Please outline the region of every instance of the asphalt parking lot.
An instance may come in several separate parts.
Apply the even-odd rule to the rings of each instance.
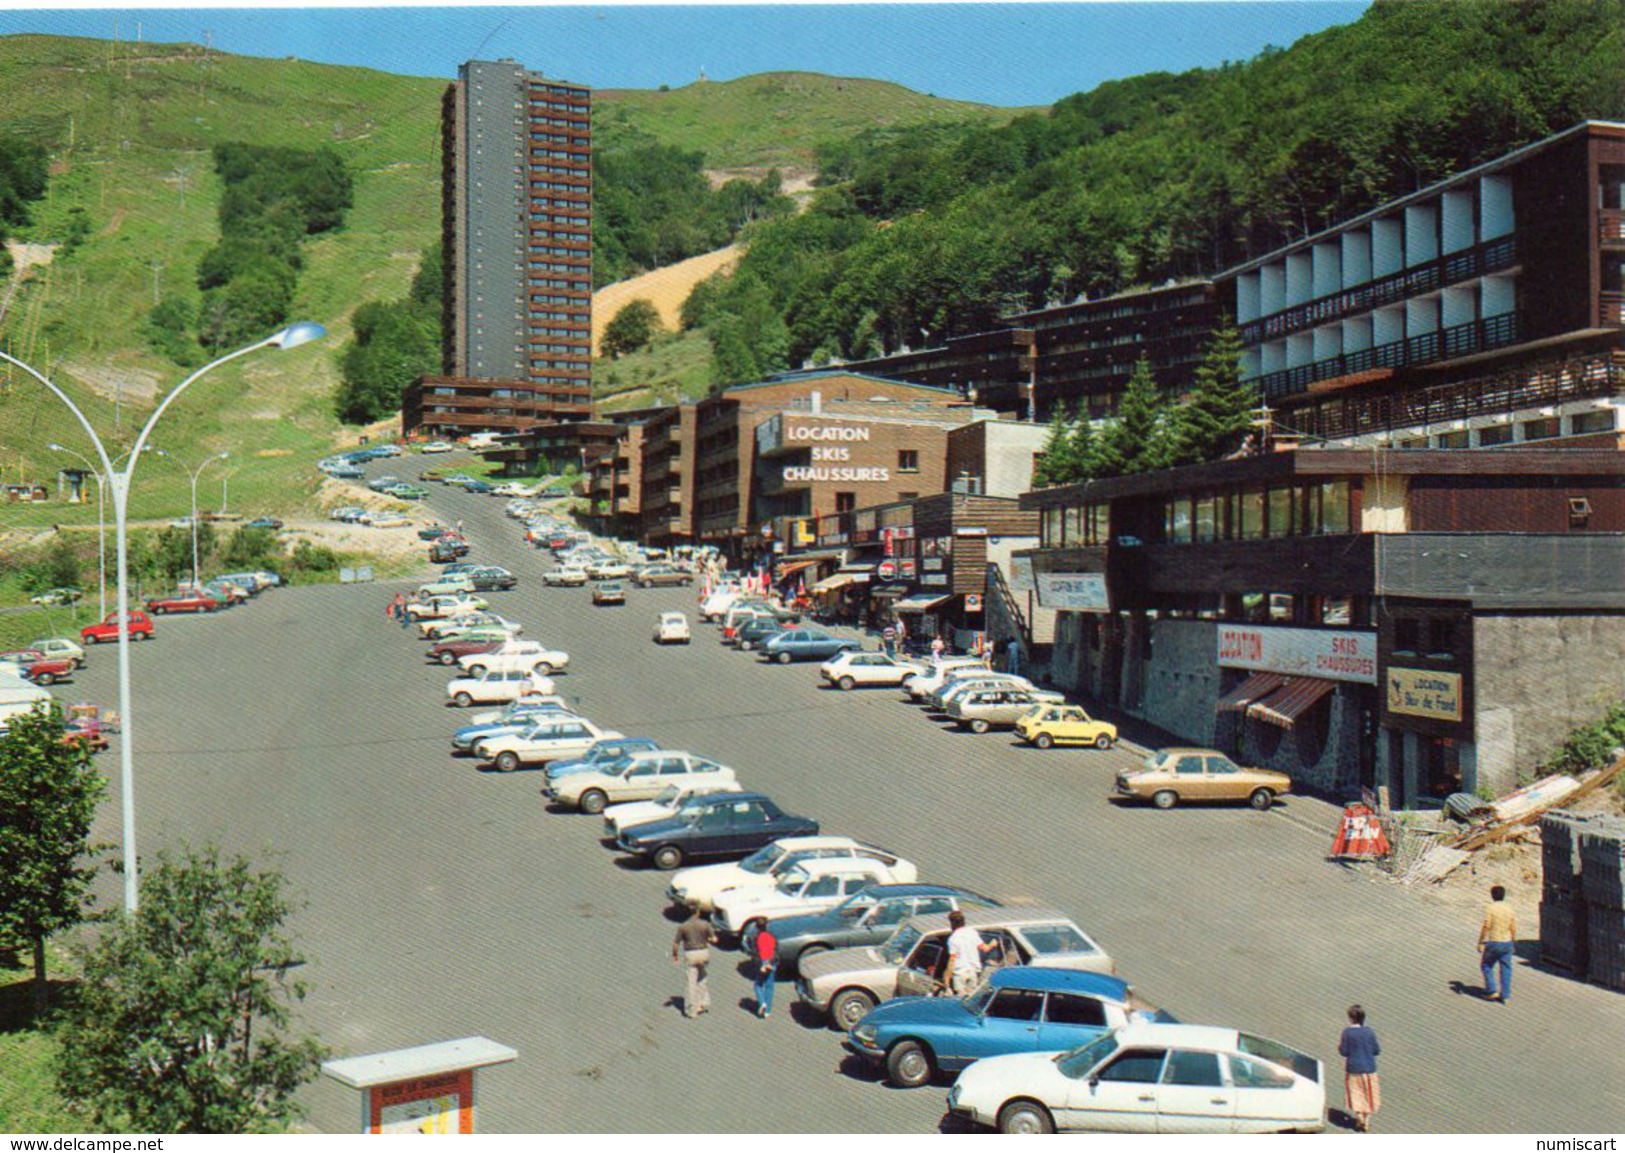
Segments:
[[[281,867],[307,903],[294,926],[309,958],[304,1019],[340,1057],[482,1033],[519,1051],[519,1061],[482,1075],[479,1123],[484,1131],[928,1131],[942,1124],[946,1087],[896,1091],[850,1067],[834,1033],[787,1010],[794,992],[784,983],[770,1021],[749,1014],[750,984],[729,953],[713,969],[713,1013],[690,1023],[674,1007],[683,979],[668,957],[673,926],[663,912],[666,874],[631,865],[600,845],[599,819],[545,811],[538,772],[498,774],[449,756],[449,735],[466,714],[443,703],[447,671],[423,663],[421,642],[384,619],[395,584],[279,590],[215,618],[164,618],[154,642],[135,646],[139,847],[148,857],[163,845],[211,840]],[[1614,1130],[1625,1116],[1624,997],[1521,965],[1514,1001],[1503,1008],[1453,991],[1452,981],[1476,984],[1475,917],[1430,895],[1376,883],[1325,862],[1326,838],[1302,824],[1244,809],[1126,809],[1106,800],[1127,751],[1021,749],[1008,736],[947,730],[887,689],[845,693],[819,687],[815,665],[771,666],[719,646],[715,628],[696,625],[693,645],[659,648],[649,638],[660,609],[695,610],[692,589],[630,590],[626,607],[591,608],[588,590],[543,588],[544,555],[527,549],[499,499],[436,488],[430,497],[441,520],[465,519],[475,559],[511,567],[521,586],[487,599],[573,659],[558,688],[599,724],[716,758],[790,810],[896,851],[918,863],[921,877],[1064,908],[1111,953],[1141,994],[1187,1021],[1241,1025],[1317,1054],[1328,1064],[1328,1104],[1341,1107],[1341,1065],[1334,1053],[1344,1005],[1360,1000],[1383,1041],[1384,1132]],[[323,1081],[304,1094],[316,1129],[352,1130],[357,1106],[349,1091]],[[63,700],[115,698],[111,649],[58,694]],[[96,835],[118,841],[117,780]],[[116,753],[100,761],[116,777]]]

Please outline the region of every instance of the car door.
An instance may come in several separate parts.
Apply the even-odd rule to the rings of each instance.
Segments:
[[[1210,755],[1205,758],[1208,783],[1207,795],[1209,799],[1239,799],[1246,796],[1248,789],[1237,766],[1226,757],[1219,755]]]
[[[897,972],[896,996],[920,996],[937,995],[944,990],[947,930],[922,936]]]
[[[966,1031],[960,1058],[967,1061],[1003,1054],[1038,1051],[1044,999],[1042,991],[1003,987],[995,993],[974,1028]]]
[[[1156,1132],[1157,1123],[1157,1097],[1166,1050],[1147,1047],[1125,1049],[1085,1080],[1068,1082],[1065,1102],[1057,1112],[1063,1128],[1097,1131],[1144,1133]]]
[[[663,786],[659,773],[664,758],[643,758],[633,763],[619,783],[610,787],[611,796],[617,801],[644,800],[656,795]]]
[[[1193,1050],[1174,1050],[1169,1053],[1158,1090],[1157,1132],[1177,1134],[1231,1132],[1236,1106],[1236,1093],[1224,1080],[1219,1053]]]
[[[1048,996],[1038,1035],[1037,1050],[1045,1052],[1067,1050],[1086,1044],[1105,1031],[1109,1025],[1104,1004],[1097,998],[1081,994],[1051,991]]]
[[[1281,1128],[1285,1117],[1292,1112],[1294,1080],[1289,1075],[1258,1059],[1231,1052],[1226,1056],[1234,1102],[1230,1115],[1230,1131],[1250,1133],[1269,1132]]]
[[[731,818],[725,844],[716,851],[732,853],[747,853],[767,845],[778,837],[780,822],[776,814],[769,813],[760,802],[752,801],[734,802],[727,806]]]
[[[813,878],[804,886],[799,896],[805,900],[827,906],[833,904],[843,894],[842,883],[843,878],[837,875],[826,875]]]
[[[1174,775],[1174,787],[1182,799],[1205,799],[1209,794],[1209,784],[1206,772],[1205,759],[1200,755],[1187,754],[1177,758],[1171,767]]]

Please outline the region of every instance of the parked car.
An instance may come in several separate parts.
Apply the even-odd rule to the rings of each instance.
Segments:
[[[603,815],[608,835],[613,839],[624,829],[652,821],[665,819],[681,811],[691,800],[721,792],[743,792],[737,780],[720,781],[694,780],[689,782],[668,784],[653,799],[615,803],[606,808]]]
[[[441,441],[432,441],[423,445],[420,450],[422,453],[431,454],[447,453],[455,451],[455,446],[449,443]]]
[[[890,883],[870,887],[824,913],[773,918],[771,925],[778,942],[778,964],[780,971],[794,972],[802,956],[810,957],[833,949],[882,944],[900,924],[914,917],[973,907],[998,907],[1001,902],[971,891],[951,886],[911,883]]]
[[[278,518],[270,517],[258,517],[246,522],[244,527],[255,529],[278,530],[284,528],[284,522]]]
[[[475,591],[504,591],[514,589],[518,580],[512,572],[499,566],[480,566],[473,569],[468,575]]]
[[[623,736],[618,731],[600,729],[596,724],[578,716],[544,716],[536,718],[520,731],[483,737],[474,744],[473,751],[477,758],[493,763],[502,772],[512,772],[524,765],[542,765],[552,760],[581,756],[601,740]]]
[[[446,526],[435,524],[423,526],[417,530],[417,535],[420,540],[433,542],[445,536],[453,530]]]
[[[859,687],[898,686],[926,671],[925,664],[893,657],[881,652],[848,651],[837,655],[820,665],[820,674],[824,680],[843,690],[849,690]]]
[[[241,586],[252,596],[256,596],[274,585],[273,574],[256,571],[245,571],[222,574],[216,579]]]
[[[406,604],[407,615],[418,623],[468,616],[486,609],[488,605],[484,599],[467,592],[422,593],[421,599],[409,600]]]
[[[453,739],[453,749],[471,752],[476,740],[462,740],[469,729],[485,726],[523,725],[527,718],[557,708],[564,703],[563,699],[553,694],[532,693],[506,704],[502,708],[473,714],[468,717],[468,724],[455,731]]]
[[[632,754],[623,761],[550,781],[545,792],[554,801],[589,814],[601,814],[609,804],[654,799],[666,785],[706,781],[731,781],[736,778],[733,770],[706,758],[675,750],[658,750]]]
[[[923,672],[904,682],[903,687],[909,699],[916,701],[924,701],[945,684],[950,676],[959,670],[974,668],[983,671],[990,671],[986,660],[978,657],[946,657],[933,660]]]
[[[700,615],[703,620],[711,621],[716,620],[742,595],[740,589],[736,586],[721,585],[716,588],[700,603]]]
[[[717,895],[711,915],[712,928],[721,936],[753,935],[772,918],[821,912],[868,888],[895,880],[889,869],[878,861],[865,858],[829,858],[803,861],[785,870],[771,887],[734,888]]]
[[[491,653],[472,654],[459,658],[459,663],[470,675],[478,676],[487,671],[526,671],[545,676],[567,666],[570,660],[569,654],[533,641],[513,640]]]
[[[117,641],[119,634],[119,618],[116,610],[108,614],[103,621],[88,625],[81,629],[80,635],[83,642],[89,644]],[[151,618],[144,610],[130,610],[127,616],[127,631],[132,641],[150,639],[154,630]],[[40,643],[32,643],[27,647],[40,648]]]
[[[595,606],[610,605],[625,605],[625,594],[624,587],[617,581],[607,581],[597,585],[594,589],[592,595],[592,602]]]
[[[549,570],[543,574],[543,583],[550,586],[571,587],[581,587],[587,583],[588,577],[585,569],[569,567],[560,567]]]
[[[410,527],[412,523],[410,519],[402,515],[393,513],[375,513],[369,522],[370,527],[383,529],[400,528]]]
[[[819,629],[798,627],[777,633],[761,643],[761,651],[764,659],[781,664],[802,660],[827,660],[839,653],[861,650],[861,642],[853,639],[840,638]]]
[[[426,652],[426,658],[429,663],[436,663],[446,666],[456,665],[461,657],[474,654],[491,652],[501,647],[506,641],[502,639],[478,640],[461,640],[441,641],[431,646]]]
[[[432,542],[429,549],[429,558],[432,563],[446,563],[456,560],[470,551],[468,544],[455,534],[447,533]]]
[[[748,854],[780,838],[818,834],[818,821],[786,813],[769,798],[759,793],[738,793],[701,798],[684,811],[668,819],[637,825],[622,831],[615,844],[624,852],[646,858],[658,869],[671,870],[694,858]]]
[[[1047,749],[1057,744],[1078,744],[1091,745],[1102,750],[1111,748],[1117,739],[1117,726],[1108,722],[1093,720],[1082,706],[1063,704],[1048,704],[1030,711],[1017,721],[1015,728],[1017,737],[1040,749]]]
[[[956,1116],[1009,1133],[1048,1133],[1058,1130],[1157,1133],[1232,1133],[1319,1132],[1325,1129],[1325,1078],[1321,1061],[1286,1045],[1235,1029],[1196,1025],[1134,1022],[1064,1054],[1018,1053],[977,1061],[962,1072],[948,1095],[948,1109]]]
[[[1255,809],[1265,812],[1271,808],[1276,797],[1291,792],[1291,778],[1277,771],[1240,767],[1215,749],[1176,747],[1160,750],[1148,755],[1141,769],[1119,771],[1116,782],[1116,794],[1130,799],[1148,800],[1158,809],[1169,809],[1182,802],[1245,801]]]
[[[659,750],[659,743],[650,738],[636,737],[618,737],[613,739],[601,740],[580,756],[552,761],[547,765],[547,779],[552,781],[574,773],[589,771],[621,760],[637,752]]]
[[[882,1067],[892,1085],[913,1089],[927,1084],[940,1073],[960,1071],[974,1061],[1006,1054],[1071,1050],[1136,1021],[1173,1020],[1137,997],[1128,984],[1115,976],[1034,966],[996,969],[978,989],[964,997],[902,997],[880,1004],[849,1031],[846,1048],[868,1064]]]
[[[947,938],[951,931],[946,914],[932,914],[904,922],[882,946],[836,950],[801,959],[796,989],[801,1000],[812,1009],[828,1016],[833,1027],[849,1031],[876,1005],[895,996],[931,995],[946,988]],[[1025,964],[1109,973],[1115,969],[1111,958],[1064,913],[1039,907],[971,908],[963,910],[967,926],[976,930],[991,948],[983,956],[984,971]]]
[[[494,614],[486,613],[475,613],[464,616],[424,622],[419,625],[422,638],[441,641],[454,640],[508,640],[523,634],[523,625]]]
[[[72,659],[77,667],[83,667],[85,662],[85,650],[78,643],[66,638],[41,638],[28,643],[24,648],[37,652],[47,657]]]
[[[691,642],[692,636],[688,620],[684,613],[673,611],[661,613],[655,629],[653,639],[656,644],[677,643],[686,644]]]
[[[1026,678],[1008,674],[998,673],[989,675],[958,679],[946,686],[932,697],[932,706],[938,711],[946,713],[954,701],[971,692],[1000,690],[1025,692],[1033,698],[1034,703],[1064,703],[1065,698],[1063,693],[1041,688]]]
[[[201,591],[184,591],[146,600],[146,611],[155,615],[178,612],[214,612],[222,608],[222,603]]]
[[[484,608],[488,606],[481,598],[469,596],[474,590],[472,581],[466,573],[443,575],[419,587],[416,594],[420,598],[465,595],[469,601],[477,601],[476,608]]]
[[[638,569],[635,576],[637,584],[646,589],[657,586],[686,586],[693,583],[692,572],[669,565],[651,564]]]
[[[630,578],[633,574],[632,567],[621,561],[607,558],[587,565],[586,572],[589,578],[595,580],[614,580],[618,581]]]
[[[69,587],[56,587],[28,598],[32,604],[48,606],[74,604],[84,595],[81,589]]]
[[[203,583],[201,590],[203,594],[214,599],[223,607],[231,607],[248,601],[252,595],[243,585],[221,578]]]
[[[447,686],[446,695],[457,707],[467,707],[476,703],[496,703],[516,700],[528,693],[551,694],[555,687],[551,678],[536,675],[524,670],[490,672],[483,677],[461,677],[453,679]]]
[[[855,858],[876,861],[892,871],[894,881],[913,881],[917,879],[917,867],[885,849],[842,835],[807,834],[782,838],[762,847],[743,861],[691,868],[676,875],[667,890],[667,896],[674,904],[691,907],[709,913],[722,892],[742,887],[771,888],[785,871],[797,864],[810,860]]]
[[[70,657],[49,657],[37,651],[24,650],[0,654],[0,666],[14,670],[21,678],[40,686],[48,686],[61,680],[70,679],[77,666]]]
[[[961,727],[967,728],[976,733],[985,733],[994,728],[1013,728],[1019,720],[1043,704],[1038,694],[1029,690],[1010,687],[996,687],[981,689],[971,689],[954,697],[945,710],[948,717]]]

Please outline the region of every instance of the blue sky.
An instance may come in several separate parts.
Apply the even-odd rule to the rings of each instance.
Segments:
[[[0,34],[35,32],[155,42],[211,42],[218,49],[239,54],[366,66],[396,73],[450,78],[464,59],[510,57],[533,69],[599,87],[650,88],[688,84],[702,72],[719,80],[770,70],[802,70],[888,80],[938,96],[1010,106],[1047,104],[1110,79],[1158,70],[1175,71],[1250,58],[1267,45],[1287,46],[1303,35],[1356,20],[1368,5],[1362,0],[1256,0],[1230,3],[891,4],[834,5],[442,7],[0,10]]]

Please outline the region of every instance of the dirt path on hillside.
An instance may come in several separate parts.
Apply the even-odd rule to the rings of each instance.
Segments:
[[[593,350],[596,357],[603,329],[625,305],[636,299],[644,299],[653,304],[667,330],[675,331],[680,325],[680,308],[696,283],[720,271],[731,268],[740,255],[740,248],[736,245],[691,258],[633,278],[606,286],[595,293],[593,299]]]

